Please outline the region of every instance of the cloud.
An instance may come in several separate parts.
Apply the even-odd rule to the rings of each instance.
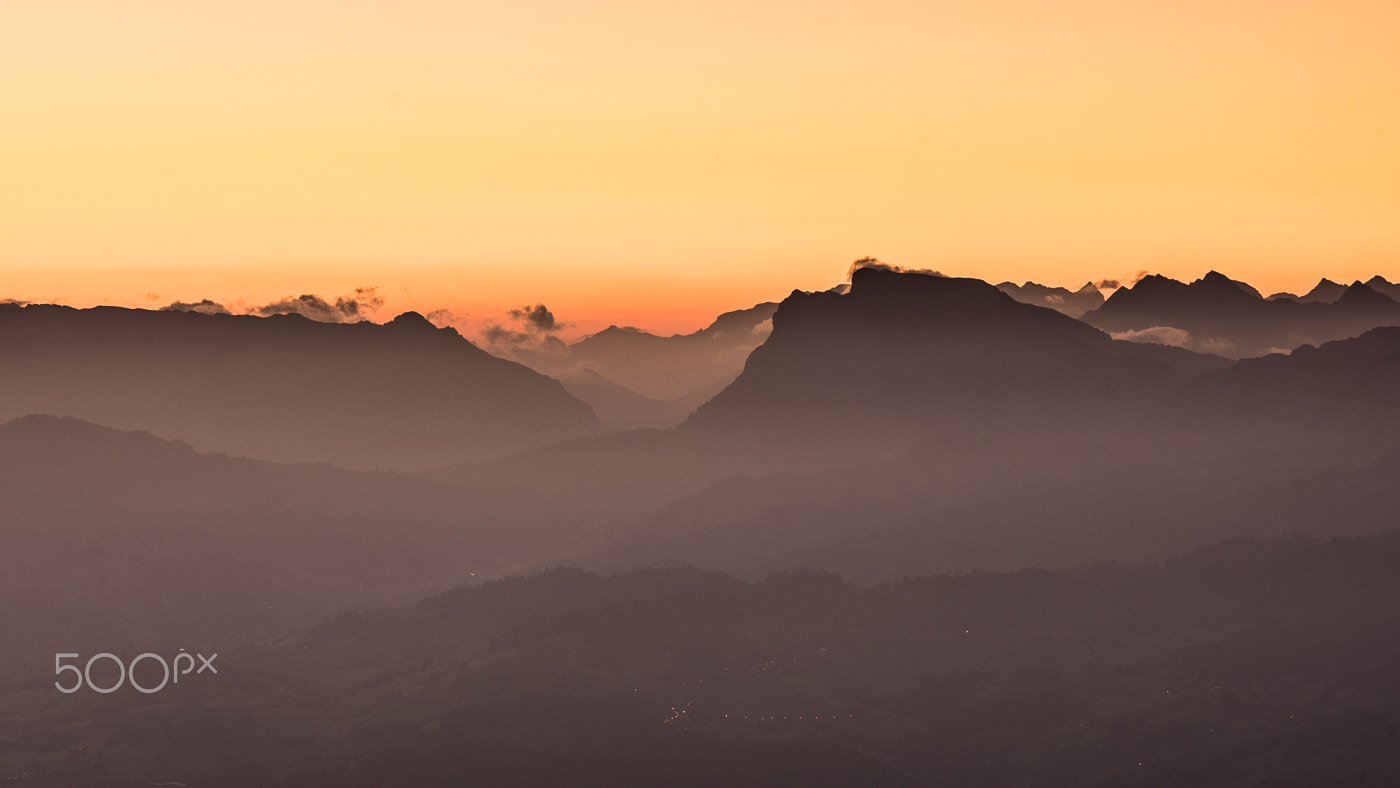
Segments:
[[[0,299],[0,305],[6,305],[25,306],[33,302],[10,298]]]
[[[439,328],[458,325],[466,320],[467,314],[459,314],[447,309],[437,309],[430,312],[426,315],[426,319]]]
[[[911,268],[885,263],[874,257],[867,256],[853,261],[846,276],[848,283],[855,271],[866,268],[901,273],[913,273],[947,278],[946,275],[938,271],[922,268]]]
[[[1148,270],[1144,269],[1140,269],[1128,277],[1116,279],[1105,279],[1092,283],[1094,287],[1103,290],[1119,289],[1125,287],[1130,287],[1136,284],[1148,275]]]
[[[1189,332],[1178,328],[1167,326],[1156,326],[1143,329],[1112,333],[1111,338],[1132,342],[1168,345],[1179,347],[1185,347],[1192,341]]]
[[[509,315],[514,319],[524,324],[528,331],[549,333],[564,327],[543,304],[537,304],[532,306],[528,305],[509,311]]]
[[[501,354],[515,356],[523,354],[532,355],[567,356],[570,352],[566,344],[553,334],[571,325],[561,321],[543,304],[533,304],[509,310],[505,321],[495,320],[487,322],[481,333],[486,344]]]
[[[175,301],[159,311],[194,312],[209,315],[219,314],[224,315],[232,314],[230,310],[223,304],[207,299],[196,302]]]
[[[1229,340],[1210,337],[1199,338],[1193,337],[1185,330],[1168,326],[1155,326],[1143,329],[1112,333],[1111,337],[1115,339],[1141,343],[1158,344],[1181,347],[1195,352],[1231,356],[1236,349],[1235,344]]]
[[[251,314],[266,316],[282,314],[297,314],[317,322],[340,323],[359,322],[383,306],[384,300],[378,293],[378,287],[359,287],[349,294],[337,297],[333,303],[318,295],[305,294],[300,296],[285,298],[250,310]]]

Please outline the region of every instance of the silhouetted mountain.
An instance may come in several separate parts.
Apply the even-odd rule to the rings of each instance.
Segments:
[[[1071,291],[1062,287],[1049,287],[1028,281],[1020,286],[1008,281],[997,285],[998,289],[1020,302],[1053,309],[1075,318],[1101,306],[1105,300],[1098,288],[1091,283],[1087,283],[1077,291]]]
[[[770,340],[752,353],[740,377],[687,421],[686,429],[756,436],[764,441],[818,442],[829,439],[902,445],[947,430],[1072,432],[1126,416],[1140,398],[1182,377],[1172,362],[1151,356],[1159,351],[1124,350],[1103,333],[1061,313],[1021,303],[981,280],[939,277],[866,268],[855,271],[849,294],[795,292],[778,307]]]
[[[665,429],[678,425],[698,406],[729,384],[739,373],[749,352],[766,339],[769,319],[777,304],[766,303],[720,315],[709,327],[687,335],[659,336],[636,328],[612,326],[569,345],[553,337],[542,344],[527,342],[488,345],[494,352],[559,380],[570,393],[592,407],[603,423],[614,429]]]
[[[692,334],[661,337],[636,329],[613,326],[570,345],[570,361],[584,366],[625,387],[662,401],[678,400],[736,375],[750,351],[767,337],[766,324],[777,308],[777,303],[763,303],[751,308],[723,313],[708,327]]]
[[[589,405],[605,425],[621,430],[671,427],[682,422],[694,408],[684,403],[659,401],[616,384],[590,368],[554,375],[570,394]]]
[[[1370,288],[1400,303],[1400,284],[1391,283],[1381,276],[1377,275],[1364,283]]]
[[[0,307],[0,420],[36,413],[73,416],[123,429],[137,429],[187,441],[199,449],[286,462],[327,461],[355,468],[421,469],[504,454],[555,441],[598,433],[603,430],[588,407],[570,396],[557,382],[480,350],[451,329],[438,329],[413,312],[382,325],[317,323],[294,314],[266,318],[102,307],[82,310],[46,305]]]
[[[1100,308],[1084,315],[1082,320],[1123,339],[1160,342],[1237,358],[1261,355],[1271,352],[1285,352],[1301,345],[1354,337],[1376,326],[1400,324],[1400,304],[1357,281],[1329,300],[1335,291],[1325,279],[1310,295],[1308,301],[1285,298],[1261,299],[1255,289],[1213,271],[1189,285],[1157,275],[1147,276],[1132,287],[1119,289]]]
[[[1305,303],[1317,302],[1330,303],[1335,303],[1348,288],[1344,285],[1322,278],[1316,286],[1296,300]]]
[[[1290,435],[1305,432],[1332,435],[1360,434],[1400,438],[1400,347],[1400,326],[1373,329],[1358,337],[1326,343],[1318,347],[1303,345],[1287,355],[1277,354],[1242,360],[1230,368],[1205,374],[1193,381],[1180,403],[1201,419],[1217,414],[1244,414],[1234,417],[1243,429],[1265,430],[1267,425],[1286,425]],[[1361,308],[1384,297],[1367,288],[1352,286],[1342,300],[1355,298]]]
[[[825,572],[785,571],[750,584],[686,568],[602,576],[566,568],[447,592],[406,609],[344,613],[283,641],[221,652],[222,673],[144,696],[128,688],[100,698],[56,694],[49,675],[0,687],[0,704],[20,712],[0,716],[0,775],[54,782],[335,785],[487,783],[505,785],[958,785],[1291,784],[1394,783],[1399,777],[1400,685],[1392,666],[1400,647],[1400,538],[1236,540],[1154,566],[1097,565],[1060,573],[1039,570],[918,577],[867,589]]]
[[[0,425],[0,513],[0,618],[7,628],[0,663],[81,645],[101,651],[141,641],[156,645],[235,642],[284,633],[326,613],[352,605],[386,604],[466,581],[474,572],[483,578],[562,557],[574,547],[551,528],[558,515],[504,495],[443,487],[417,477],[386,472],[353,472],[327,464],[287,465],[208,454],[143,433],[122,432],[67,418],[32,416]]]

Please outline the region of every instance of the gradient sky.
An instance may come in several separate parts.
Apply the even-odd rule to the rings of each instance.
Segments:
[[[206,298],[249,305],[307,292],[333,296],[372,284],[388,299],[384,312],[452,308],[472,326],[525,302],[544,302],[581,332],[620,322],[662,331],[693,331],[721,311],[839,282],[860,255],[951,274],[1072,286],[1143,269],[1191,280],[1214,268],[1268,291],[1307,289],[1319,278],[1400,277],[1400,4],[1389,0],[1165,0],[922,2],[547,0],[489,3],[436,0],[4,0],[0,19],[0,298],[142,305]]]

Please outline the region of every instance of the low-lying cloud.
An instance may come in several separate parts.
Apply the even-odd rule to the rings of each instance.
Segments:
[[[1179,328],[1168,326],[1155,326],[1149,328],[1112,333],[1110,337],[1114,339],[1140,343],[1159,344],[1186,348],[1192,341],[1189,332]]]
[[[1167,345],[1184,348],[1196,352],[1231,357],[1236,350],[1235,344],[1229,340],[1211,337],[1194,337],[1186,330],[1169,326],[1155,326],[1149,328],[1112,333],[1109,335],[1114,339],[1142,343]]]
[[[856,271],[867,268],[898,273],[913,273],[947,278],[946,275],[938,271],[924,268],[912,268],[886,263],[874,257],[867,256],[854,261],[848,270],[846,279],[848,283]]]
[[[359,322],[380,309],[384,303],[383,297],[379,296],[377,287],[361,287],[346,295],[338,297],[332,302],[318,295],[309,294],[286,298],[249,310],[254,314],[265,316],[284,314],[297,314],[319,322],[338,323]]]
[[[232,312],[224,305],[208,299],[197,302],[191,302],[175,301],[159,311],[192,312],[211,315],[228,315]]]
[[[427,320],[439,328],[454,326],[458,326],[466,320],[467,315],[463,314],[459,314],[449,309],[437,309],[430,312],[425,316]]]
[[[234,309],[225,304],[208,299],[195,302],[175,301],[165,307],[161,311],[195,312],[210,315],[246,314],[266,317],[275,315],[296,314],[318,322],[333,323],[353,323],[368,319],[384,305],[384,298],[379,295],[377,287],[359,287],[348,294],[330,299],[314,294],[291,296],[260,306]]]
[[[1148,275],[1148,270],[1144,269],[1140,269],[1131,276],[1125,279],[1105,279],[1092,283],[1093,286],[1101,290],[1116,289],[1123,287],[1130,287],[1136,284]]]

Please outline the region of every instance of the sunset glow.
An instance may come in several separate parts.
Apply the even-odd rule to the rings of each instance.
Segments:
[[[524,303],[545,302],[578,334],[621,322],[665,333],[698,329],[719,312],[839,283],[852,259],[866,255],[957,275],[1071,286],[1145,270],[1190,280],[1216,268],[1265,292],[1307,290],[1317,279],[1400,278],[1400,6],[1390,2],[1290,0],[924,3],[541,1],[500,4],[410,0],[247,0],[239,4],[166,0],[19,0],[0,10],[0,298],[145,306],[206,298],[249,306],[303,291],[333,296],[363,285],[380,287],[385,311],[450,309],[471,327]]]

